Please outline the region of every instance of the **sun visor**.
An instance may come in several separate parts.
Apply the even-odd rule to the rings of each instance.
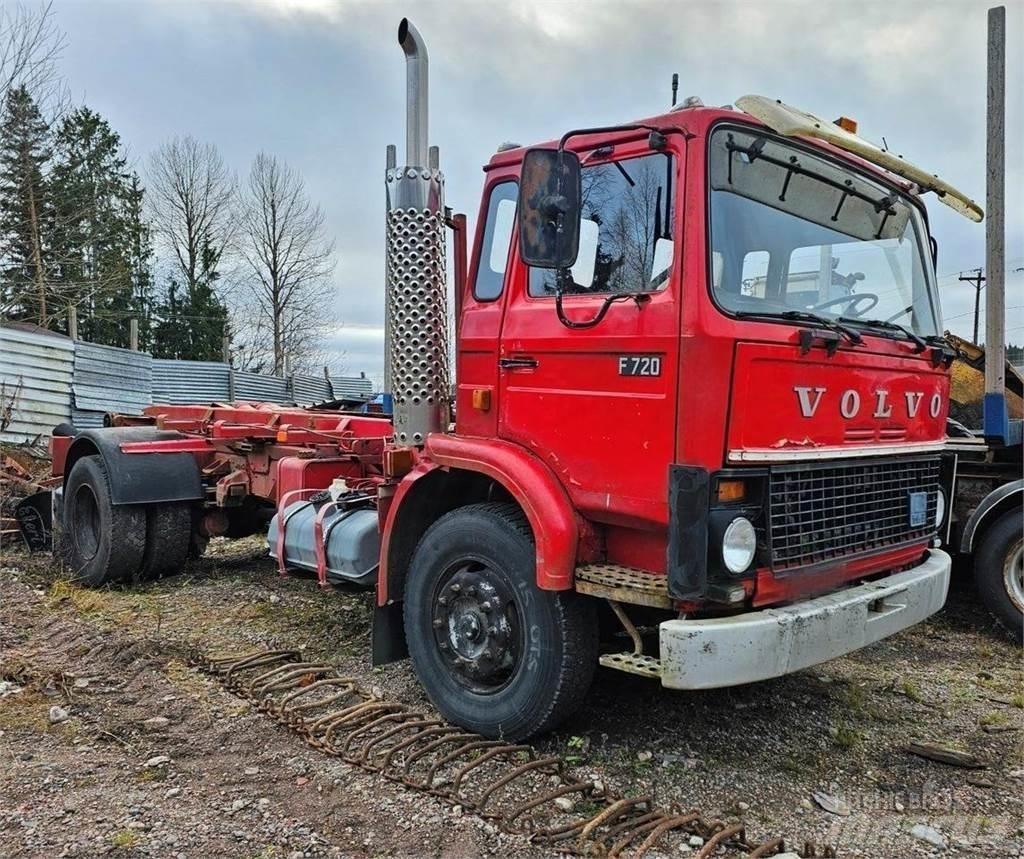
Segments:
[[[985,214],[979,204],[945,181],[891,152],[884,150],[836,124],[764,96],[748,95],[736,100],[736,107],[762,122],[777,133],[787,136],[812,138],[824,141],[853,154],[892,173],[917,184],[921,189],[934,192],[942,202],[970,220],[980,223]]]

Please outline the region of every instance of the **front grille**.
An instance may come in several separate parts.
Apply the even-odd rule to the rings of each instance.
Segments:
[[[769,540],[773,569],[777,571],[817,564],[835,559],[897,546],[930,536],[934,529],[940,466],[939,457],[921,457],[791,466],[773,468],[770,473],[769,506]],[[910,494],[923,491],[928,492],[924,525],[911,526]]]

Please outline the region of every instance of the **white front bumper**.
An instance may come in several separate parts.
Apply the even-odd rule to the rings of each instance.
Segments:
[[[777,677],[847,654],[924,620],[945,605],[952,561],[946,553],[932,548],[928,558],[917,567],[887,577],[802,602],[721,618],[667,621],[660,624],[660,656],[662,685],[679,689],[704,689],[737,685]]]

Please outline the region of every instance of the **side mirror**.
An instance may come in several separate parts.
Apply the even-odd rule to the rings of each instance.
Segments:
[[[523,262],[530,266],[547,269],[562,269],[572,267],[578,255],[581,212],[581,168],[577,154],[562,150],[534,149],[525,153],[519,189],[518,219],[520,254]]]
[[[938,260],[938,242],[934,236],[929,236],[929,241],[933,265],[937,272]]]

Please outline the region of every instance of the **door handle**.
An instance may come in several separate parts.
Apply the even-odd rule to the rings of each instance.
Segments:
[[[516,358],[501,358],[498,362],[499,368],[508,370],[519,369],[532,369],[538,367],[539,363],[536,359],[529,357],[518,357]]]

